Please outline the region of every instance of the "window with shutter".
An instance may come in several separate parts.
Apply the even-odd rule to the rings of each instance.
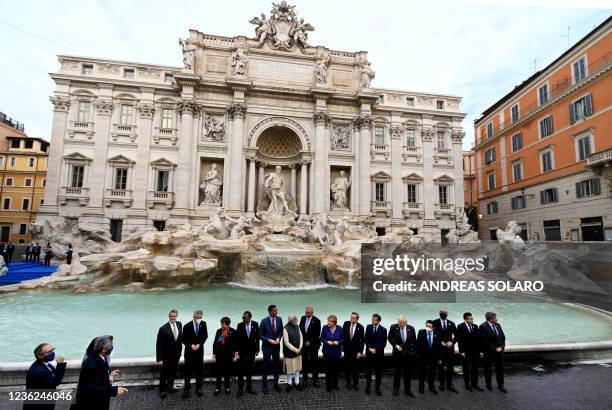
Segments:
[[[582,183],[580,182],[578,182],[574,185],[576,185],[576,194],[577,198],[581,198],[585,195],[583,195],[582,187]]]

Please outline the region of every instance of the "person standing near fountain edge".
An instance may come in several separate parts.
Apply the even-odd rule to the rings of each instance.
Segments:
[[[246,376],[246,391],[250,394],[254,394],[258,393],[252,387],[252,375],[255,359],[259,353],[260,349],[259,330],[259,326],[257,322],[252,320],[252,313],[249,311],[244,311],[242,318],[242,322],[237,325],[237,333],[239,348],[238,375],[238,385],[239,389],[237,394],[237,398],[242,396],[244,389],[244,379]]]
[[[448,319],[448,311],[445,309],[440,309],[439,314],[439,319],[433,320],[434,329],[440,335],[441,345],[440,355],[441,363],[438,369],[439,381],[439,390],[444,391],[446,387],[450,392],[458,393],[453,384],[454,354],[455,356],[454,346],[456,339],[456,326],[454,322]]]
[[[36,360],[30,367],[26,376],[26,389],[43,389],[54,390],[61,384],[66,368],[66,363],[63,356],[55,354],[55,348],[50,343],[42,343],[35,348],[34,353]],[[22,409],[40,409],[55,409],[55,403],[45,404],[35,404],[25,403]],[[56,366],[51,363],[55,360]]]
[[[172,393],[178,392],[178,390],[174,385],[174,381],[178,365],[182,350],[182,323],[177,321],[178,311],[173,308],[169,313],[169,320],[159,328],[157,336],[156,347],[156,360],[158,365],[161,366],[159,385],[159,394],[161,399],[167,398],[167,392]]]
[[[267,377],[272,369],[274,381],[273,387],[276,392],[282,392],[278,383],[279,375],[280,347],[282,336],[283,324],[282,319],[278,317],[278,310],[276,305],[269,305],[268,310],[269,316],[261,320],[260,325],[260,338],[262,341],[263,361],[262,366],[262,392],[268,395]]]
[[[185,324],[183,331],[183,343],[185,346],[184,361],[184,390],[182,398],[185,399],[189,396],[191,375],[195,373],[196,396],[201,397],[203,394],[202,390],[203,376],[203,356],[204,344],[208,337],[207,327],[206,322],[202,320],[203,314],[202,310],[195,310],[193,316],[193,320]]]
[[[321,331],[321,321],[314,314],[313,308],[310,306],[305,307],[305,315],[301,317],[300,326],[301,331],[304,336],[304,342],[303,353],[304,367],[303,376],[304,386],[307,385],[309,371],[312,375],[313,383],[314,388],[319,388],[317,367],[318,353],[321,343],[320,337]]]
[[[505,335],[501,327],[498,323],[496,314],[492,312],[486,312],[485,317],[486,321],[480,325],[479,329],[482,339],[483,346],[485,378],[487,389],[492,391],[492,378],[491,369],[493,364],[495,365],[497,386],[501,392],[508,393],[504,386],[504,377],[503,358],[505,347]]]
[[[364,328],[359,322],[359,314],[355,312],[352,312],[349,321],[345,321],[343,325],[343,349],[346,366],[346,386],[348,390],[352,388],[356,391],[359,391],[359,359],[363,358],[364,342]]]
[[[375,373],[375,391],[378,396],[382,396],[381,386],[382,378],[382,372],[384,364],[384,351],[387,341],[387,330],[380,324],[381,320],[381,316],[376,313],[372,315],[371,323],[367,326],[364,339],[366,348],[366,357],[367,361],[366,376],[366,394],[371,394],[371,385],[372,373]]]
[[[300,383],[300,372],[302,369],[302,350],[304,342],[304,337],[298,324],[297,315],[291,313],[288,317],[287,323],[284,327],[283,332],[283,345],[284,365],[287,376],[287,382],[286,391],[289,393],[293,385],[297,390],[302,390]]]

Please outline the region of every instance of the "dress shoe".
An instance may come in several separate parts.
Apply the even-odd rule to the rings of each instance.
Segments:
[[[420,394],[424,394],[424,387],[422,386],[419,387],[419,392]]]
[[[445,391],[445,385],[441,384],[439,387],[439,391]]]
[[[404,393],[409,396],[413,398],[415,397],[414,392],[413,394],[412,390],[407,390],[409,391],[405,391]]]
[[[198,397],[202,397],[203,396],[203,392],[201,388],[200,388],[196,390],[196,394]]]
[[[314,380],[313,382],[313,386],[316,388],[319,388],[319,384],[318,380]]]
[[[288,394],[291,390],[291,384],[288,383],[285,390]]]
[[[465,389],[469,391],[472,391],[472,387],[468,385],[465,385]]]
[[[367,386],[365,390],[365,392],[368,396],[369,395],[371,394],[371,390],[370,386]]]
[[[257,391],[256,391],[250,387],[249,387],[246,389],[247,393],[254,395],[257,394]]]
[[[188,398],[190,394],[189,390],[184,390],[183,394],[182,395],[182,399],[184,399]]]
[[[429,391],[432,393],[436,395],[438,395],[438,389],[437,391],[435,387],[431,387],[430,386]]]
[[[477,391],[483,392],[484,390],[478,386],[472,386],[472,390],[473,389]]]
[[[448,390],[454,393],[458,393],[458,392],[455,388],[455,387],[451,385],[452,386],[448,386]]]
[[[262,390],[263,394],[267,395],[269,392],[269,390],[267,386],[264,386]]]
[[[399,390],[395,389],[393,389],[393,393],[392,391],[393,396],[398,396],[399,394]]]
[[[160,392],[159,395],[162,400],[167,398],[167,393],[165,392]]]
[[[230,389],[228,388],[229,389],[225,389],[225,394],[228,395],[231,393]]]
[[[353,390],[356,391],[356,392],[360,390],[359,386],[360,385],[356,384],[353,386]]]
[[[501,392],[506,393],[507,393],[507,389],[506,391],[505,387],[502,386],[498,388]]]
[[[220,389],[215,389],[213,394],[215,395],[213,396],[218,396],[220,393]]]
[[[382,396],[382,392],[380,388],[376,388],[376,395],[381,396]]]
[[[273,387],[274,390],[278,393],[282,392],[281,391],[281,389],[279,385],[278,384],[274,384]]]
[[[490,385],[488,385],[486,386],[487,390],[492,391],[493,389],[494,388]]]
[[[176,393],[180,390],[176,388],[177,387],[173,387],[175,386],[171,387],[167,389],[168,393]]]
[[[243,390],[238,390],[237,395],[236,393],[236,398],[240,398],[243,394]]]

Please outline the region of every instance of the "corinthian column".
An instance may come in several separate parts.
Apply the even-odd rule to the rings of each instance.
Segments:
[[[256,195],[255,191],[256,183],[255,178],[256,180],[256,164],[254,155],[248,158],[249,164],[248,187],[247,210],[248,214],[254,214],[255,208],[255,195]]]
[[[44,207],[55,207],[58,203],[58,197],[62,183],[60,178],[61,174],[62,158],[64,154],[64,137],[66,132],[68,112],[71,103],[69,97],[56,95],[49,98],[54,107],[54,111],[51,133],[51,142],[49,152],[47,171],[47,182],[45,190]]]
[[[315,146],[313,163],[314,173],[314,194],[311,212],[315,214],[321,213],[325,211],[325,207],[326,201],[329,201],[329,181],[327,181],[328,169],[329,168],[328,159],[329,144],[326,135],[325,128],[331,123],[331,117],[324,111],[316,111],[313,117],[315,125]]]
[[[301,216],[307,214],[308,192],[307,184],[308,180],[308,171],[307,169],[309,161],[302,159],[300,163],[301,164],[300,173],[300,199],[299,212]]]
[[[454,181],[453,188],[455,196],[454,202],[455,208],[463,208],[465,204],[463,177],[463,154],[462,141],[465,133],[460,130],[456,130],[451,133],[452,145],[453,150],[452,153],[453,157],[454,177],[453,175]]]
[[[372,121],[370,117],[366,115],[362,115],[355,120],[354,122],[359,130],[359,147],[358,170],[359,183],[358,214],[361,217],[365,217],[370,215],[372,197],[371,196],[370,166],[371,138],[371,131]]]
[[[175,188],[175,200],[177,209],[187,210],[189,207],[190,192],[192,185],[193,170],[192,165],[193,135],[192,129],[193,127],[193,116],[199,112],[199,106],[191,99],[181,99],[178,103],[178,111],[181,116],[181,123],[179,141],[177,176]]]
[[[402,212],[403,202],[401,171],[402,139],[404,132],[403,128],[399,126],[391,127],[391,145],[392,167],[391,165],[392,185],[391,199],[392,205],[392,224],[404,225]]]
[[[227,210],[238,212],[242,210],[241,200],[243,177],[242,172],[244,159],[243,154],[244,124],[244,120],[247,110],[246,105],[239,103],[228,106],[227,112],[233,123],[231,139],[228,143],[228,159],[229,165],[227,169],[229,174],[228,183],[228,195]]]
[[[435,220],[435,208],[436,198],[434,190],[433,173],[433,142],[434,132],[433,128],[425,127],[422,129],[423,159],[423,193],[424,191],[423,203],[425,220]]]

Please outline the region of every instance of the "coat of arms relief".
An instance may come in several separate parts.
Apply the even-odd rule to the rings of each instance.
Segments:
[[[249,21],[252,24],[256,25],[255,32],[258,48],[268,41],[271,47],[275,49],[288,50],[295,46],[303,50],[309,47],[308,42],[308,32],[314,31],[314,27],[302,19],[298,19],[294,6],[288,5],[286,1],[282,1],[279,3],[272,3],[273,6],[268,19],[263,12],[260,17],[255,17]]]

